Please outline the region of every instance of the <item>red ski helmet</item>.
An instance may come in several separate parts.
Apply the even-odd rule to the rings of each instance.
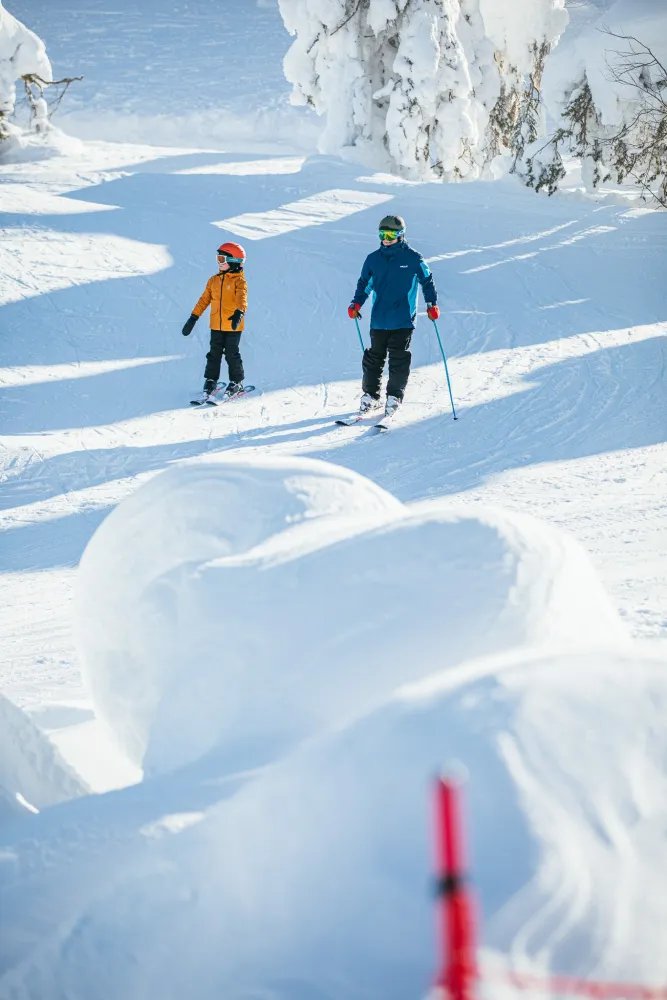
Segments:
[[[245,251],[240,243],[223,243],[218,249],[218,257],[226,257],[230,267],[230,271],[240,271],[245,262]]]

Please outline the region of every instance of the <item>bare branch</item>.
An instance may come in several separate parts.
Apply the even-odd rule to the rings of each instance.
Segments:
[[[65,78],[58,80],[46,80],[37,74],[25,74],[20,78],[23,80],[28,100],[30,104],[33,114],[35,114],[37,109],[32,87],[36,87],[41,97],[43,97],[44,88],[47,87],[64,85],[62,90],[49,109],[48,118],[50,120],[60,106],[61,102],[71,83],[82,80],[83,76],[71,78]]]
[[[68,85],[76,81],[80,81],[84,79],[84,77],[80,76],[72,78],[64,78],[60,80],[50,81],[45,80],[37,74],[25,74],[22,78],[25,82],[37,84],[39,86],[52,86],[65,84]]]

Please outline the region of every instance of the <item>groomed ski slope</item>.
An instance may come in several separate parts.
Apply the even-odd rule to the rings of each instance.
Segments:
[[[660,673],[667,634],[666,525],[667,451],[665,262],[667,218],[612,190],[587,200],[573,172],[561,197],[538,197],[512,182],[451,186],[407,184],[312,152],[316,122],[286,106],[279,62],[289,42],[272,5],[195,3],[166,14],[160,4],[88,3],[86,10],[40,1],[11,8],[45,39],[57,74],[86,72],[85,81],[65,99],[59,155],[0,165],[0,301],[3,321],[0,378],[0,689],[40,725],[90,786],[101,791],[139,779],[141,758],[123,759],[97,718],[79,669],[72,632],[73,590],[79,561],[95,530],[119,502],[158,473],[186,459],[291,456],[325,459],[366,477],[423,516],[449,500],[472,518],[489,504],[538,517],[578,539],[637,647],[614,662],[586,660],[591,680],[574,707],[567,693],[582,672],[579,661],[546,651],[538,669],[518,670],[516,702],[502,710],[498,728],[514,733],[532,770],[516,780],[528,800],[562,768],[569,777],[552,785],[534,823],[548,830],[554,801],[562,820],[576,799],[582,819],[550,870],[546,898],[563,871],[591,872],[602,886],[610,858],[643,859],[641,875],[612,899],[579,881],[557,897],[555,924],[522,930],[541,901],[524,897],[490,944],[525,955],[547,942],[547,958],[589,973],[662,976],[659,949],[649,935],[664,925],[657,901],[643,937],[646,948],[633,954],[626,921],[661,858],[654,802],[663,800],[660,727],[649,706],[662,704]],[[361,352],[346,311],[364,255],[376,246],[377,221],[389,210],[406,216],[409,241],[429,259],[439,292],[442,333],[460,420],[453,423],[437,341],[424,314],[413,339],[414,368],[404,406],[387,434],[333,424],[358,401]],[[246,246],[251,303],[242,345],[246,374],[259,391],[233,405],[194,411],[187,402],[201,386],[207,332],[205,316],[186,341],[179,331],[215,266],[217,243],[232,236]],[[399,709],[383,701],[379,721],[319,743],[315,758],[302,754],[281,765],[283,777],[255,786],[232,810],[251,815],[293,792],[295,823],[302,834],[307,824],[298,803],[317,778],[318,760],[332,774],[328,790],[351,787],[336,754],[350,755],[368,780],[393,745],[411,747],[405,781],[416,783],[430,756]],[[203,771],[168,784],[121,792],[116,796],[65,806],[96,859],[99,822],[143,843],[145,817],[160,831],[186,829],[189,815],[218,807]],[[19,880],[9,892],[36,941],[43,929],[30,923],[38,900],[63,899],[71,848],[61,840],[57,811],[39,819],[43,843],[57,843],[63,868],[27,897]],[[591,787],[620,739],[622,784],[602,791],[588,817]],[[70,968],[58,965],[58,934],[38,979],[14,995],[42,997],[56,967],[66,992]],[[606,732],[582,784],[573,790],[577,753],[591,724]],[[464,707],[493,701],[498,680],[465,675]],[[314,914],[299,908],[281,956],[298,956]],[[195,840],[193,870],[164,891],[172,902],[200,883],[202,848]],[[462,714],[435,691],[425,711],[438,731]],[[426,961],[426,944],[400,980],[389,967],[380,985],[410,983]],[[465,754],[477,737],[457,732],[440,746],[441,756]],[[341,884],[358,884],[363,864],[346,854],[339,873]],[[581,831],[604,815],[610,854]],[[559,928],[584,927],[571,955],[558,951]],[[517,809],[507,830],[511,847],[524,843],[526,816]],[[89,886],[85,855],[72,905],[86,911]],[[132,886],[113,903],[121,925],[138,902]],[[597,639],[601,620],[592,614],[579,620],[580,639]],[[152,856],[145,872],[159,882],[171,847]],[[568,744],[542,744],[554,712]],[[286,883],[275,885],[277,904],[301,873],[285,859]],[[318,926],[308,960],[316,971],[326,952]],[[359,937],[361,953],[347,971],[356,977],[373,941]],[[82,998],[93,988],[73,956]],[[84,948],[105,945],[94,922]],[[353,919],[344,906],[331,906],[339,926]],[[376,843],[375,820],[361,818],[364,835]],[[405,840],[386,848],[400,868]],[[494,774],[496,744],[479,755]],[[220,922],[233,927],[239,916],[231,903]],[[163,907],[158,893],[139,923]],[[162,984],[146,972],[146,996]],[[421,899],[418,921],[429,920],[428,902]],[[120,871],[136,855],[115,854]],[[211,907],[201,907],[202,926],[210,926]],[[363,886],[372,907],[374,876]],[[156,922],[155,963],[162,948]],[[411,824],[422,804],[413,800]]]

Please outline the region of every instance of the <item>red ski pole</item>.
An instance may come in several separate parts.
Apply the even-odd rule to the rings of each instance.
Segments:
[[[465,878],[464,834],[462,820],[461,788],[452,778],[439,778],[435,788],[435,834],[438,898],[438,938],[441,964],[435,987],[450,1000],[474,1000],[477,971],[473,899]]]

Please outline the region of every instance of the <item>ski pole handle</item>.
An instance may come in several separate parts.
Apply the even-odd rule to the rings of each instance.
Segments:
[[[452,391],[446,356],[444,350],[436,321],[432,320],[441,352],[444,364],[446,375],[450,399],[454,420],[458,419],[455,408]]]
[[[363,340],[359,324],[358,319],[355,318],[355,323],[362,351],[362,353],[365,349]]]

